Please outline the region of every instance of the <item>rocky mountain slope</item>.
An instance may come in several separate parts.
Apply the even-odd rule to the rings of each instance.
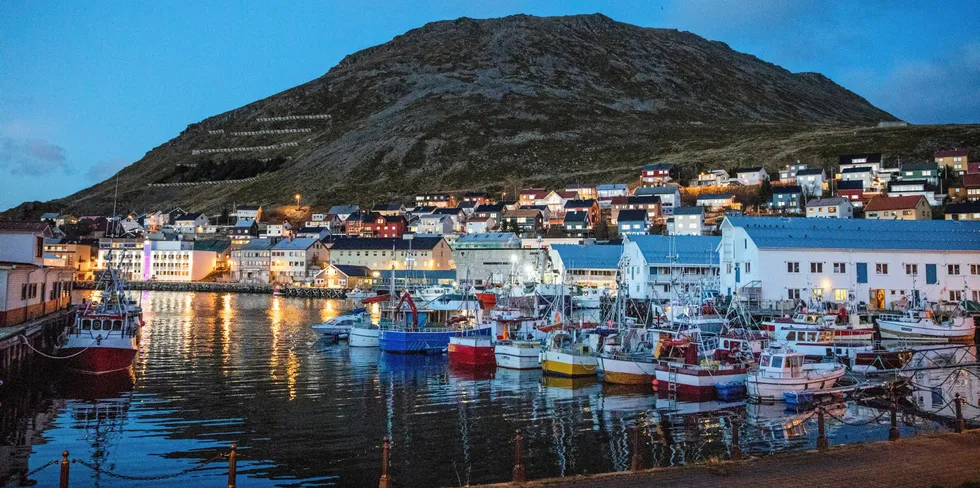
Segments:
[[[298,191],[307,203],[324,205],[345,201],[368,204],[423,191],[478,189],[499,190],[532,183],[573,181],[597,183],[620,177],[634,178],[639,167],[651,161],[672,160],[682,164],[775,165],[792,159],[818,157],[821,147],[762,149],[812,133],[839,146],[840,138],[857,137],[854,129],[897,119],[818,73],[795,73],[684,31],[636,27],[598,15],[542,18],[521,15],[489,20],[460,19],[427,24],[381,45],[349,55],[321,78],[195,124],[119,173],[120,205],[137,211],[177,203],[190,210],[216,211],[231,201],[272,205],[289,203]],[[113,185],[110,180],[50,204],[60,209],[87,213],[105,210],[112,202]],[[945,141],[902,140],[924,153]],[[210,178],[246,180],[234,183],[188,185]],[[856,143],[853,150],[891,150]],[[976,140],[973,129],[961,139]],[[910,134],[920,128],[892,129]]]

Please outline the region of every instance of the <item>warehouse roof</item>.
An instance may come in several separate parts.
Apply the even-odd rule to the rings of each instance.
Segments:
[[[719,262],[719,256],[716,250],[721,240],[719,236],[702,236],[680,235],[673,236],[653,235],[628,236],[629,242],[635,242],[648,264],[664,264],[674,262],[678,264],[697,264],[704,265],[711,264],[716,266]],[[669,254],[673,254],[676,258],[671,258]]]
[[[618,269],[619,262],[622,252],[622,246],[616,245],[587,245],[565,244],[555,244],[550,246],[552,250],[559,258],[566,268],[595,269]]]
[[[951,251],[977,251],[980,247],[980,222],[924,220],[829,219],[813,218],[749,217],[726,217],[725,223],[743,228],[759,248],[904,250]]]

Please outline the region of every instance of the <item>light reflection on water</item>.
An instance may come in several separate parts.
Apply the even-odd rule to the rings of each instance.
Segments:
[[[816,422],[805,413],[788,415],[782,407],[718,403],[679,403],[652,396],[647,388],[610,387],[594,381],[541,378],[541,372],[495,371],[449,368],[445,357],[393,355],[321,342],[310,326],[342,312],[348,305],[334,301],[250,295],[142,292],[146,324],[135,374],[97,380],[54,374],[23,386],[7,385],[0,392],[0,409],[4,409],[0,454],[0,485],[8,474],[35,468],[69,450],[72,456],[122,474],[164,475],[192,467],[236,442],[240,445],[239,476],[244,486],[376,486],[380,468],[379,444],[385,435],[393,438],[392,474],[400,486],[442,486],[510,480],[515,429],[526,430],[525,459],[529,479],[629,469],[638,412],[646,412],[642,441],[646,466],[680,464],[729,456],[732,421],[739,422],[744,451],[756,454],[815,447]],[[887,439],[887,426],[847,427],[831,423],[827,429],[832,443]],[[150,483],[111,479],[74,464],[71,479],[80,486],[157,486]],[[227,474],[221,462],[178,479],[183,487],[220,486]],[[853,419],[872,418],[878,413],[852,405],[838,414]],[[57,485],[57,468],[50,468],[33,477],[42,486]],[[909,436],[925,426],[903,426],[902,436]]]

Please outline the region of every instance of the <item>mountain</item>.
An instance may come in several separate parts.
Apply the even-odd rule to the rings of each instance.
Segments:
[[[323,205],[350,201],[363,204],[404,197],[419,191],[468,190],[507,190],[522,185],[572,181],[597,183],[619,178],[635,179],[640,166],[651,161],[673,160],[693,172],[702,165],[781,164],[789,160],[817,157],[823,147],[779,148],[780,143],[811,134],[840,146],[842,140],[854,140],[854,151],[891,150],[872,146],[877,134],[905,130],[908,135],[919,129],[868,129],[879,122],[897,119],[818,73],[795,73],[687,32],[632,26],[597,14],[546,18],[522,15],[486,20],[462,19],[430,23],[380,45],[349,55],[321,78],[194,124],[118,174],[119,206],[140,211],[178,203],[188,210],[216,212],[233,202],[275,205],[289,204],[298,191],[308,204]],[[106,211],[111,205],[116,181],[110,180],[43,206],[84,213]],[[922,154],[945,141],[899,138]],[[971,143],[978,133],[972,129],[961,137]],[[207,184],[201,182],[232,179],[240,182]]]

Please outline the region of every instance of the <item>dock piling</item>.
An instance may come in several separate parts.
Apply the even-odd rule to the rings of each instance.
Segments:
[[[889,441],[895,441],[900,438],[900,433],[897,424],[897,400],[894,399],[890,408],[890,418]]]
[[[825,422],[824,409],[822,406],[818,408],[817,412],[818,420],[818,427],[817,448],[821,451],[826,451],[828,448],[828,443],[825,432]]]
[[[237,488],[237,443],[232,443],[228,457],[228,488]]]
[[[731,450],[731,459],[737,461],[742,459],[743,455],[740,446],[740,442],[739,425],[737,419],[733,418],[731,424],[732,437],[731,442],[732,445]]]
[[[962,411],[962,404],[964,400],[959,393],[956,393],[954,398],[955,410],[956,421],[955,422],[955,433],[962,433],[965,429],[965,424]]]
[[[520,429],[518,429],[514,440],[515,442],[515,462],[513,470],[513,483],[525,483],[525,468],[522,461],[523,453],[523,438]]]
[[[633,453],[631,463],[631,470],[635,472],[643,469],[642,457],[640,451],[640,432],[643,425],[643,414],[641,413],[634,427],[633,446]]]
[[[390,456],[391,445],[389,437],[385,436],[383,440],[382,451],[382,473],[379,482],[379,488],[392,488],[393,484],[392,480],[389,474]]]
[[[69,454],[68,450],[62,452],[63,457],[60,464],[60,481],[59,488],[68,488],[69,484],[70,462],[68,458]]]

